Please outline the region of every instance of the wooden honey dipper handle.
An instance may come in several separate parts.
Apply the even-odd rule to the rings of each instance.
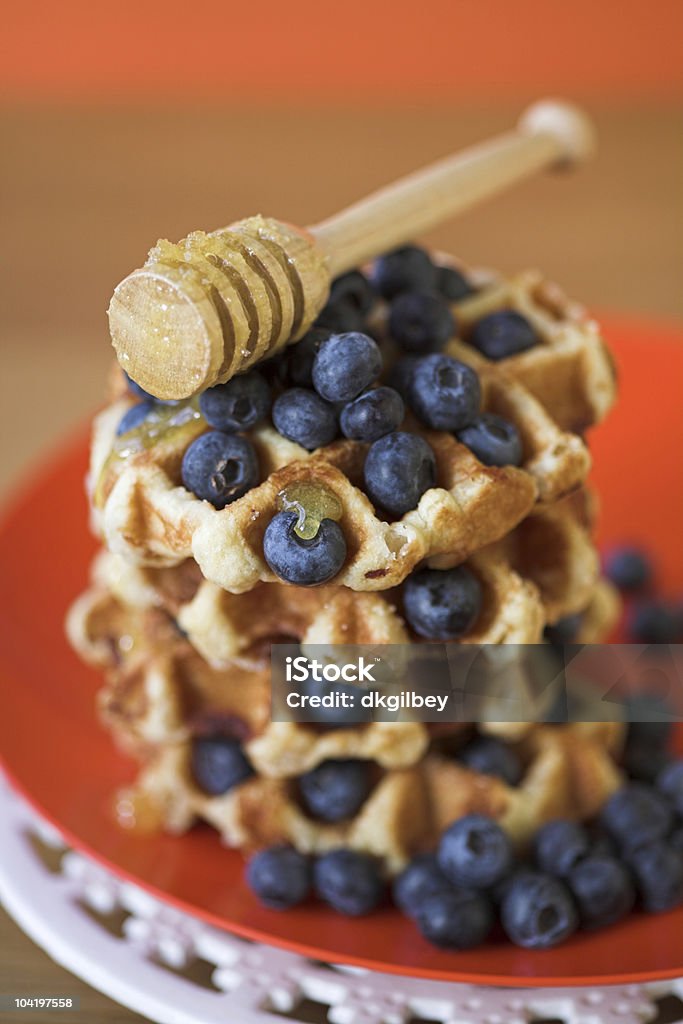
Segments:
[[[119,283],[109,307],[110,330],[118,359],[130,376],[149,392],[162,399],[182,399],[228,379],[305,335],[328,298],[331,278],[422,234],[442,221],[542,169],[578,163],[592,155],[595,134],[588,117],[575,107],[558,101],[542,101],[524,112],[515,130],[441,160],[382,189],[306,231],[270,219],[254,217],[212,233],[194,232],[180,243],[158,242],[144,266]]]

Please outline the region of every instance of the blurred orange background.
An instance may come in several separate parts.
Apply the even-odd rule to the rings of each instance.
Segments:
[[[595,117],[601,143],[597,159],[575,175],[543,175],[431,232],[424,240],[470,261],[512,271],[535,264],[591,307],[672,318],[683,316],[680,268],[683,257],[683,0],[345,0],[262,0],[256,3],[209,0],[120,0],[112,4],[82,0],[26,0],[4,7],[0,37],[0,126],[4,143],[0,177],[6,269],[1,279],[4,372],[0,379],[0,490],[51,437],[80,420],[99,400],[110,353],[105,312],[113,288],[160,236],[178,238],[195,228],[211,229],[257,211],[304,225],[313,223],[390,180],[450,152],[512,126],[526,102],[555,93],[581,102]],[[40,407],[42,415],[18,431],[27,392]]]
[[[0,65],[0,86],[6,96],[22,98],[133,98],[140,103],[148,100],[240,97],[346,101],[358,98],[457,101],[526,94],[542,88],[607,99],[643,97],[662,99],[680,98],[683,81],[683,4],[678,0],[427,0],[418,4],[413,0],[263,0],[259,3],[173,0],[119,0],[114,4],[69,0],[60,3],[27,1],[7,6],[2,18],[6,52]]]

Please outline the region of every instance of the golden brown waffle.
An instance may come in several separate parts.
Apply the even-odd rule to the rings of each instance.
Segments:
[[[562,429],[579,433],[602,420],[615,401],[617,384],[614,362],[600,334],[599,327],[580,304],[568,298],[559,286],[545,279],[539,271],[527,270],[507,280],[490,271],[470,271],[460,267],[476,288],[476,292],[453,305],[461,339],[466,342],[472,325],[483,316],[502,309],[512,309],[522,314],[534,327],[540,342],[528,351],[507,358],[498,365],[525,386],[544,406]],[[456,341],[449,351],[458,357],[460,346]]]
[[[347,822],[329,825],[308,816],[297,798],[295,779],[253,777],[221,797],[207,796],[195,785],[189,763],[189,746],[185,743],[165,745],[143,768],[133,790],[123,798],[133,818],[135,803],[154,810],[159,826],[174,832],[183,832],[199,819],[210,822],[220,833],[225,844],[249,851],[278,842],[289,842],[305,853],[318,853],[342,845],[380,856],[391,874],[401,869],[414,853],[432,847],[445,826],[468,813],[483,813],[499,821],[517,845],[523,847],[543,823],[558,817],[582,820],[593,817],[622,780],[615,760],[624,732],[619,723],[579,723],[565,726],[535,726],[515,747],[526,767],[520,785],[512,787],[499,779],[469,770],[460,761],[438,749],[438,740],[422,760],[408,767],[377,772],[375,785],[359,812]]]
[[[437,486],[424,493],[417,507],[393,523],[381,519],[360,487],[367,445],[342,439],[311,453],[280,436],[270,425],[249,432],[259,458],[262,482],[223,510],[217,510],[181,487],[180,466],[185,449],[208,427],[192,403],[163,409],[149,418],[143,427],[117,439],[116,426],[133,399],[121,397],[95,420],[90,475],[94,527],[109,548],[146,565],[172,565],[194,557],[206,578],[232,593],[244,593],[259,582],[276,580],[263,558],[263,532],[278,508],[278,495],[302,481],[327,489],[338,499],[342,509],[340,524],[347,540],[348,556],[334,582],[357,591],[382,590],[398,585],[421,560],[446,553],[458,562],[504,536],[534,508],[550,504],[580,487],[590,467],[590,457],[581,437],[561,430],[537,399],[500,364],[489,362],[464,342],[452,341],[452,353],[475,368],[481,379],[483,408],[511,419],[521,434],[525,455],[521,467],[487,467],[449,433],[425,430],[409,417],[407,425],[426,439],[436,454]]]

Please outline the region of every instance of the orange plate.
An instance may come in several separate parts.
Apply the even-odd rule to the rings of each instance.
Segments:
[[[284,946],[314,958],[441,980],[512,986],[615,983],[683,975],[683,909],[657,916],[637,916],[603,932],[579,935],[558,949],[529,953],[501,941],[464,954],[439,951],[422,940],[408,920],[389,907],[364,919],[347,919],[315,903],[280,915],[261,908],[243,883],[241,855],[223,848],[213,830],[199,827],[183,837],[137,837],[119,830],[110,813],[112,793],[133,778],[134,765],[118,754],[97,721],[94,708],[99,675],[81,664],[65,643],[62,621],[69,602],[83,589],[95,544],[87,532],[82,483],[86,465],[86,443],[83,434],[48,459],[12,503],[0,531],[0,678],[5,696],[0,723],[0,743],[6,768],[18,789],[61,830],[70,844],[179,908],[253,939]],[[645,543],[656,557],[664,588],[673,594],[683,586],[683,476],[680,465],[683,448],[683,338],[679,330],[612,320],[606,332],[619,361],[623,394],[618,408],[592,440],[598,470],[594,480],[603,497],[602,540],[634,539]]]

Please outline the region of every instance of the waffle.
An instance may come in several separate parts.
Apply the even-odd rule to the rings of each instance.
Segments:
[[[359,486],[367,449],[365,444],[341,439],[311,454],[265,425],[249,433],[258,453],[263,481],[242,498],[219,511],[197,498],[180,485],[180,464],[187,445],[208,428],[191,404],[162,411],[166,422],[151,434],[116,438],[116,427],[131,401],[122,397],[95,420],[89,480],[95,530],[109,548],[143,565],[173,565],[194,557],[206,578],[234,595],[244,593],[260,582],[276,581],[262,554],[263,531],[278,508],[278,495],[304,480],[330,491],[342,505],[340,523],[347,542],[348,556],[334,583],[356,591],[385,590],[398,585],[421,560],[446,553],[459,561],[504,536],[535,507],[552,503],[581,485],[590,467],[589,453],[580,437],[560,431],[537,399],[493,364],[486,367],[471,349],[463,359],[480,368],[484,408],[502,413],[514,421],[523,438],[525,457],[522,467],[486,467],[451,434],[424,430],[410,423],[430,444],[436,456],[438,485],[426,491],[417,508],[391,523],[381,519]]]
[[[616,399],[616,373],[613,360],[600,334],[599,327],[580,304],[568,298],[559,286],[545,279],[539,271],[529,270],[507,279],[487,270],[475,271],[460,267],[476,289],[475,293],[452,305],[461,338],[466,342],[472,325],[483,316],[502,309],[512,309],[522,314],[535,328],[540,343],[525,352],[506,358],[500,365],[540,401],[561,429],[581,433],[604,418]],[[456,341],[448,351],[455,355],[461,346]],[[453,265],[453,261],[443,257],[440,262]]]
[[[297,799],[295,779],[253,777],[221,797],[205,796],[192,780],[188,743],[172,744],[159,749],[143,768],[133,790],[123,796],[134,816],[135,802],[154,808],[158,825],[172,832],[183,832],[201,818],[216,827],[225,843],[248,852],[279,842],[289,842],[305,853],[318,853],[343,845],[381,857],[389,874],[399,871],[416,852],[432,847],[445,826],[468,813],[483,813],[499,821],[518,847],[524,847],[542,824],[557,817],[585,820],[593,817],[622,780],[615,761],[624,728],[618,723],[585,723],[556,727],[535,726],[515,747],[525,763],[524,777],[516,788],[496,778],[472,771],[434,744],[424,757],[412,766],[384,771],[377,767],[375,785],[357,815],[341,824],[325,824],[308,816]]]
[[[304,852],[318,852],[343,844],[383,857],[389,871],[398,871],[415,851],[429,847],[446,824],[473,810],[496,817],[522,846],[542,823],[555,817],[590,818],[620,782],[615,760],[624,728],[618,723],[587,723],[550,727],[519,723],[482,723],[478,728],[515,744],[528,767],[518,788],[466,769],[449,750],[473,731],[461,722],[430,726],[417,722],[380,722],[327,730],[290,722],[270,722],[269,669],[234,665],[227,671],[212,670],[159,608],[130,609],[102,589],[93,588],[76,605],[70,619],[71,638],[91,662],[108,666],[107,683],[99,696],[102,718],[124,750],[140,759],[142,768],[133,790],[121,796],[125,819],[142,807],[158,827],[181,833],[201,818],[218,829],[226,843],[248,851],[280,841],[291,842]],[[357,758],[372,762],[377,783],[357,817],[341,825],[327,825],[306,816],[296,796],[296,777],[328,758]],[[244,749],[257,774],[223,797],[209,797],[194,784],[188,761],[193,736],[224,731],[242,740]]]

